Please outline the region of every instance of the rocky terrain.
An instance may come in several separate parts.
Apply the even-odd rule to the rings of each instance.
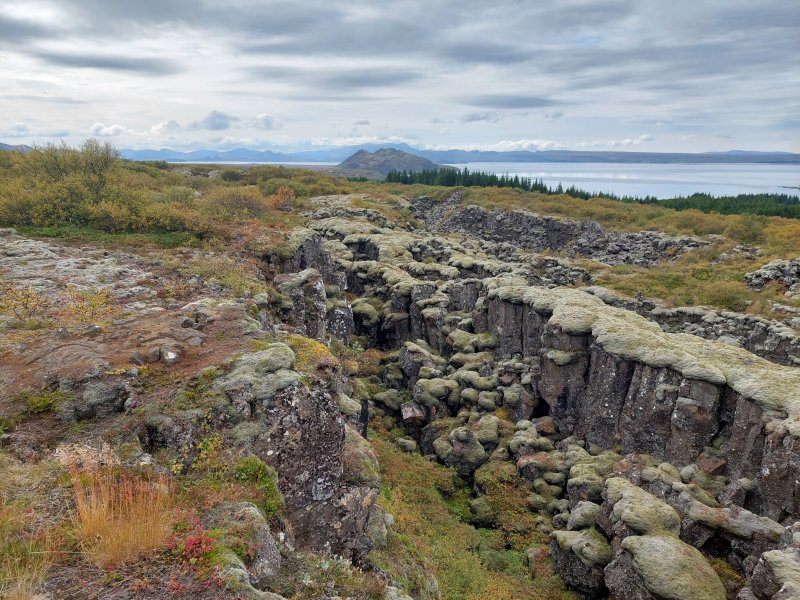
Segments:
[[[169,556],[201,558],[102,572],[82,558],[61,558],[43,575],[39,598],[77,598],[89,588],[99,597],[385,598],[392,599],[458,597],[443,573],[412,542],[409,514],[400,514],[402,492],[381,460],[449,473],[446,485],[429,472],[429,491],[483,539],[495,544],[480,555],[484,566],[502,556],[522,557],[519,569],[495,567],[517,586],[487,597],[610,598],[617,600],[783,600],[800,596],[800,334],[793,324],[713,309],[668,308],[651,299],[626,297],[595,285],[586,262],[651,268],[710,245],[710,240],[649,231],[609,232],[597,223],[465,205],[459,193],[440,201],[425,196],[399,202],[413,220],[399,221],[358,195],[315,196],[301,224],[280,234],[235,238],[224,251],[122,249],[32,239],[10,229],[0,230],[0,268],[6,290],[51,299],[46,318],[56,325],[23,326],[28,316],[6,310],[0,331],[0,442],[7,465],[54,465],[81,445],[82,469],[90,456],[173,480],[195,510],[190,529],[212,538],[214,576],[197,570],[211,554],[187,555],[186,537]],[[48,490],[28,515],[35,530],[75,507],[53,466]],[[777,281],[792,290],[790,261],[748,274],[749,286]],[[236,293],[227,274],[234,270],[250,284]],[[237,486],[255,482],[256,493]]]
[[[775,285],[784,290],[787,297],[794,299],[800,298],[800,258],[792,260],[775,260],[746,275],[745,279],[748,285],[755,289],[763,289],[769,285]]]

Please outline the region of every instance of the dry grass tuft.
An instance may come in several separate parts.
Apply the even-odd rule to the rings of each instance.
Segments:
[[[90,560],[103,567],[125,563],[146,553],[163,548],[169,533],[168,512],[172,499],[172,492],[166,479],[162,477],[151,480],[125,474],[117,474],[109,468],[86,472],[71,471],[76,501],[76,509],[73,517],[75,530],[84,553]]]
[[[0,504],[0,597],[10,600],[27,600],[33,597],[38,587],[52,563],[54,546],[54,537],[46,534],[30,537],[26,531],[27,519],[24,511],[18,506],[3,500]]]
[[[36,466],[25,465],[13,458],[0,453],[0,472],[3,476],[0,480],[0,598],[12,600],[27,600],[33,597],[55,559],[60,540],[56,527],[44,515],[41,499],[42,488],[47,486],[50,466],[44,463]]]

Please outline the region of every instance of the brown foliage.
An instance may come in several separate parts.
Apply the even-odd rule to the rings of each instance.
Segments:
[[[292,211],[295,205],[296,199],[294,190],[287,186],[282,186],[277,189],[277,191],[268,198],[267,201],[269,208],[275,210]]]

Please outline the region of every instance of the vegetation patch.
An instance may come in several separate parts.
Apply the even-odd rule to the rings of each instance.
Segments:
[[[164,548],[169,531],[168,510],[172,503],[172,494],[169,483],[162,475],[151,480],[105,468],[86,472],[74,470],[71,474],[76,503],[73,524],[82,552],[93,562],[104,567],[125,563],[146,554]]]
[[[432,598],[436,595],[425,575],[426,570],[435,574],[442,600],[460,600],[536,598],[547,600],[564,600],[578,597],[566,589],[562,580],[548,569],[537,569],[537,578],[533,580],[522,567],[523,559],[521,552],[507,547],[502,534],[485,533],[466,523],[465,519],[469,512],[469,492],[452,470],[427,460],[422,456],[405,453],[383,437],[388,433],[379,431],[371,441],[378,455],[381,468],[381,492],[378,503],[396,519],[389,533],[387,548],[372,551],[370,558],[418,598]]]

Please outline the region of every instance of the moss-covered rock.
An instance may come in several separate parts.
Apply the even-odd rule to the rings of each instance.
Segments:
[[[398,411],[401,405],[409,399],[404,397],[398,389],[390,389],[385,391],[376,393],[372,396],[372,400],[381,405],[394,411]]]
[[[634,531],[645,534],[662,534],[676,536],[680,533],[681,518],[672,507],[645,491],[620,477],[611,477],[606,482],[605,496],[608,504],[612,506],[612,519],[623,522]]]
[[[347,483],[354,485],[376,487],[380,484],[380,472],[377,457],[369,441],[365,439],[354,429],[349,425],[345,425],[345,441],[343,451],[343,480]]]
[[[612,558],[611,548],[606,538],[595,529],[587,529],[579,531],[554,531],[551,535],[561,549],[573,552],[584,564],[604,566],[608,564]]]
[[[718,576],[700,552],[677,538],[669,536],[651,536],[628,536],[622,542],[622,550],[631,554],[633,567],[644,583],[646,587],[655,597],[671,600],[725,600],[727,596],[725,589]]]

